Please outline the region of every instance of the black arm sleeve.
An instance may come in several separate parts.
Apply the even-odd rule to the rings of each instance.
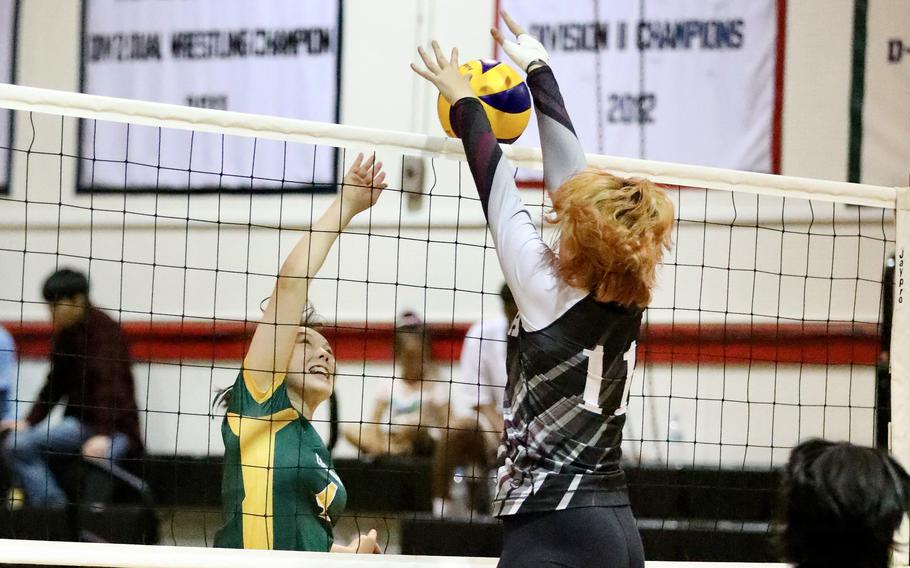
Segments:
[[[533,98],[537,116],[544,168],[544,183],[547,190],[552,193],[568,179],[586,167],[586,157],[576,134],[552,70],[549,66],[545,65],[531,71],[527,79]]]

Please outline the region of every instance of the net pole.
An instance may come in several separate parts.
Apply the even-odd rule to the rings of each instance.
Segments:
[[[890,447],[892,456],[900,462],[905,468],[910,467],[910,351],[907,347],[910,343],[910,287],[910,188],[897,188],[895,219],[895,258],[893,292],[893,304],[890,358],[891,378],[891,406]],[[906,517],[896,537],[897,545],[892,563],[895,566],[910,566],[910,528]]]
[[[890,354],[892,319],[894,308],[893,298],[895,270],[895,259],[893,252],[888,255],[883,269],[882,312],[880,327],[881,347],[880,358],[876,366],[875,437],[875,447],[886,451],[890,451],[891,397],[891,381]]]

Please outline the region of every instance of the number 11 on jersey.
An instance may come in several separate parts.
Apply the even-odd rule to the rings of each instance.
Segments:
[[[599,398],[603,377],[603,357],[604,351],[602,345],[598,345],[592,350],[584,350],[584,354],[588,357],[587,377],[583,395],[584,407],[588,410],[599,414],[604,411],[599,405]],[[622,396],[620,404],[614,412],[612,416],[620,416],[626,413],[631,384],[636,358],[636,342],[633,341],[622,357],[626,364],[626,374]]]

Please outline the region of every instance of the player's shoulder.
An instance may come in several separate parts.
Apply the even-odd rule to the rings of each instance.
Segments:
[[[253,374],[244,362],[239,370],[234,383],[229,409],[244,409],[240,414],[253,414],[259,416],[270,414],[292,408],[288,395],[283,373],[272,373],[272,383],[267,386],[257,381],[257,377],[263,373]]]

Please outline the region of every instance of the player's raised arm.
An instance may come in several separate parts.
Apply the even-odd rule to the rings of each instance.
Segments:
[[[552,253],[541,237],[521,199],[514,181],[512,169],[506,161],[482,105],[469,86],[470,76],[463,76],[459,71],[457,50],[453,49],[450,57],[446,58],[437,42],[432,41],[433,56],[421,48],[417,48],[425,67],[410,65],[414,71],[435,85],[443,96],[453,103],[450,113],[453,130],[462,140],[467,158],[489,226],[506,281],[513,292],[523,320],[531,328],[544,327],[551,319],[552,291],[556,284],[552,271],[547,266],[546,260]]]
[[[335,241],[354,216],[375,204],[385,184],[385,173],[381,171],[382,164],[375,161],[375,155],[365,160],[363,154],[359,154],[345,176],[337,198],[298,242],[282,265],[274,288],[265,308],[261,321],[257,326],[244,362],[246,371],[260,389],[268,390],[276,374],[284,373],[297,340],[302,314],[306,305],[310,279],[316,276]]]
[[[554,193],[568,178],[586,168],[586,161],[583,149],[577,137],[552,70],[549,65],[549,55],[544,46],[517,23],[504,10],[500,13],[509,30],[515,37],[515,41],[508,39],[499,29],[491,28],[491,34],[516,65],[528,73],[527,81],[532,94],[537,116],[544,168],[544,183],[548,192]]]
[[[453,130],[462,140],[505,277],[519,307],[520,320],[507,331],[507,381],[503,404],[504,431],[498,454],[498,483],[492,511],[505,522],[501,568],[535,565],[550,546],[553,532],[567,527],[581,538],[558,553],[565,566],[607,565],[640,568],[644,565],[640,537],[627,527],[635,525],[620,464],[622,434],[633,364],[631,360],[639,333],[643,309],[649,304],[655,267],[668,243],[673,219],[672,204],[663,191],[646,180],[625,179],[584,167],[584,158],[554,80],[546,64],[532,69],[529,80],[536,95],[548,186],[553,192],[553,222],[559,230],[558,251],[551,250],[542,240],[520,198],[485,111],[458,70],[457,51],[447,59],[435,41],[432,56],[419,49],[425,68],[412,66],[416,72],[436,85],[442,95],[454,103],[449,114]],[[545,521],[528,525],[519,515],[547,511]],[[525,68],[536,65],[530,54],[512,58]],[[511,23],[520,40],[529,36]],[[597,548],[607,534],[610,545]]]

